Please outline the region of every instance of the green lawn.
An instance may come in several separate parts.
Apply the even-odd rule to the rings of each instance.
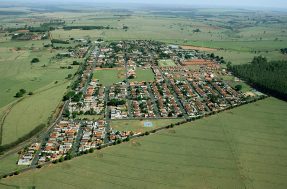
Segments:
[[[141,120],[112,120],[110,123],[110,125],[113,129],[121,131],[127,131],[144,132],[150,130],[151,130],[169,125],[172,123],[176,123],[184,120],[182,119],[160,119],[148,120],[145,119]],[[151,127],[144,127],[144,122],[150,122],[154,125]]]
[[[25,99],[16,104],[12,109],[6,118],[3,127],[2,140],[2,144],[7,144],[12,142],[16,140],[20,137],[28,133],[36,127],[41,124],[46,124],[48,119],[52,114],[61,100],[65,92],[68,85],[67,83],[62,83],[64,84],[59,84],[54,87],[53,86],[31,96],[25,97]]]
[[[42,188],[150,188],[219,188],[223,189],[238,188],[271,189],[269,188],[283,189],[287,188],[286,171],[287,142],[285,134],[287,130],[286,124],[287,103],[272,98],[241,107],[172,129],[131,141],[127,143],[112,147],[59,164],[24,173],[18,176],[1,180],[1,189],[20,186]]]
[[[165,60],[159,60],[159,66],[164,67],[172,66],[176,66],[176,65],[173,60],[169,59]]]
[[[104,85],[105,86],[109,86],[115,83],[121,82],[121,81],[125,80],[125,72],[124,70],[112,69],[106,69],[102,70],[95,70],[93,74],[94,79],[99,79],[100,83]]]
[[[132,81],[136,81],[138,82],[145,81],[149,82],[147,81],[153,81],[154,79],[154,74],[152,70],[150,69],[139,69],[139,67],[136,71],[136,78],[132,79],[129,80]]]

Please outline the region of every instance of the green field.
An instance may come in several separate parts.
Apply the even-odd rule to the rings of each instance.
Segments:
[[[43,90],[43,91],[35,94],[30,97],[27,97],[20,102],[15,105],[7,116],[3,126],[2,140],[2,144],[7,144],[12,142],[16,140],[20,137],[28,133],[39,125],[47,123],[48,119],[53,113],[60,102],[66,90],[67,83],[63,83]]]
[[[57,51],[50,51],[46,49],[42,49],[42,43],[38,43],[38,41],[34,41],[32,42],[10,42],[0,43],[0,79],[1,83],[0,88],[1,93],[0,94],[0,107],[4,106],[15,100],[14,96],[19,89],[23,88],[28,91],[34,91],[50,84],[55,81],[60,81],[64,80],[67,75],[75,72],[76,68],[72,69],[60,69],[60,66],[65,66],[70,65],[73,59],[69,59],[61,61],[51,60],[52,57],[57,54]],[[40,58],[40,62],[32,65],[30,62],[34,57]],[[16,47],[20,47],[23,49],[19,51],[14,51]],[[38,50],[30,50],[30,46],[32,46]]]
[[[22,168],[24,168],[27,166],[18,166],[17,163],[19,155],[16,153],[14,154],[12,154],[6,157],[5,158],[0,160],[0,175],[4,174],[8,174],[6,173],[16,171]],[[0,187],[1,189],[1,185]]]
[[[153,81],[154,79],[154,74],[152,70],[150,69],[139,69],[139,67],[136,71],[136,78],[132,79],[129,80],[135,82],[135,81],[139,82],[144,81],[148,82],[149,81]]]
[[[95,70],[93,74],[93,78],[99,80],[99,82],[105,86],[109,86],[115,83],[121,82],[121,81],[125,80],[125,70],[121,69],[105,69],[101,70]]]
[[[184,120],[185,119],[161,119],[149,120],[143,119],[145,120],[112,120],[110,123],[110,125],[113,129],[121,131],[128,131],[143,132],[154,129],[167,126],[171,124],[172,123],[177,123]],[[144,127],[144,122],[150,122],[154,125],[151,127]]]
[[[159,66],[163,67],[172,66],[176,66],[176,65],[173,60],[169,59],[165,60],[159,60]]]
[[[119,188],[223,188],[241,188],[268,189],[272,188],[283,189],[287,188],[286,173],[286,158],[287,154],[286,143],[286,124],[287,103],[271,98],[241,107],[172,129],[131,141],[122,145],[108,148],[64,163],[43,168],[39,170],[33,170],[15,177],[1,180],[1,189],[20,186],[24,188],[35,186],[39,188]]]

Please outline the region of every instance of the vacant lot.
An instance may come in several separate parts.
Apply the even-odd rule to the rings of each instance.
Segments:
[[[144,81],[148,82],[149,81],[153,81],[154,79],[154,74],[152,70],[150,69],[139,69],[139,67],[136,71],[136,78],[129,80],[132,81],[137,81],[139,82]]]
[[[157,128],[166,126],[171,124],[172,123],[176,123],[184,120],[182,119],[156,119],[152,120],[115,120],[110,122],[111,127],[117,130],[124,131],[130,130],[131,131],[140,132],[144,132],[150,130],[156,129]],[[144,122],[150,122],[154,125],[151,127],[144,127]]]
[[[285,134],[287,130],[286,124],[287,103],[270,98],[265,100],[241,107],[173,129],[168,130],[120,145],[112,147],[63,163],[28,172],[16,177],[1,180],[1,188],[8,188],[20,186],[24,187],[49,188],[155,188],[224,188],[243,188],[268,189],[272,188],[283,189],[287,188],[286,173],[287,142]]]
[[[105,86],[109,86],[115,83],[121,82],[121,81],[125,80],[125,70],[123,69],[118,69],[114,68],[116,69],[98,69],[94,71],[93,75],[94,79],[99,79],[100,83],[104,85]]]
[[[160,60],[159,62],[159,66],[163,67],[170,66],[176,66],[176,65],[173,60],[169,59],[165,60]]]

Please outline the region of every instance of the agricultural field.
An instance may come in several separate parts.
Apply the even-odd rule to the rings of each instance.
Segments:
[[[45,188],[58,187],[65,188],[94,187],[109,188],[113,187],[122,188],[225,188],[269,188],[286,188],[287,184],[284,173],[287,152],[285,147],[286,141],[282,133],[286,132],[285,121],[286,123],[287,103],[272,98],[264,100],[222,113],[172,129],[167,130],[147,137],[130,141],[119,146],[104,149],[57,165],[53,165],[24,173],[18,176],[1,180],[1,188],[22,187],[30,187]]]
[[[129,130],[136,132],[140,132],[143,133],[143,132],[155,129],[169,125],[173,123],[175,123],[174,124],[184,120],[185,119],[159,119],[149,120],[143,119],[145,120],[115,120],[111,121],[110,126],[114,129],[122,131]],[[152,124],[151,126],[144,126],[145,122],[148,122]]]
[[[109,86],[115,83],[116,83],[120,82],[126,79],[125,70],[123,69],[96,69],[93,74],[93,79],[98,79],[101,85],[102,83],[105,86]]]

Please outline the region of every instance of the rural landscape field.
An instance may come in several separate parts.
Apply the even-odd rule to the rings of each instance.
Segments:
[[[106,1],[78,0],[58,2],[53,0],[36,4],[33,0],[0,1],[0,189],[19,188],[173,188],[216,189],[246,188],[254,189],[287,188],[287,126],[287,4],[280,0],[282,7],[263,0],[257,0],[249,4],[245,1],[227,4],[224,0],[200,5],[194,1],[164,2],[160,0],[143,2],[125,1]]]

